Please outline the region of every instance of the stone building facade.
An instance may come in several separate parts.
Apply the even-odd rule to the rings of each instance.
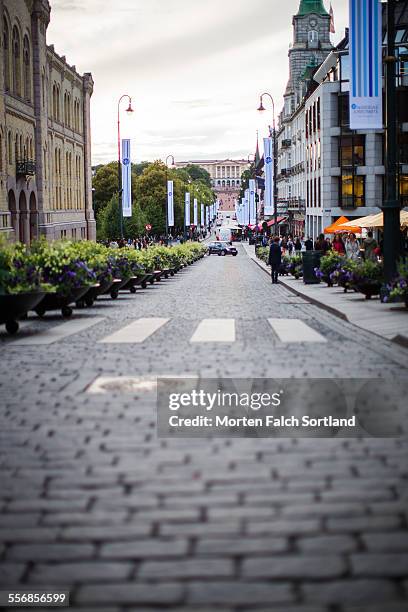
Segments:
[[[70,66],[65,59],[56,53],[53,46],[47,46],[46,37],[51,11],[48,0],[0,0],[1,35],[0,90],[0,232],[13,240],[20,240],[27,243],[42,235],[48,239],[69,238],[74,240],[95,238],[95,223],[92,205],[90,102],[93,90],[92,74],[79,75],[74,66]]]

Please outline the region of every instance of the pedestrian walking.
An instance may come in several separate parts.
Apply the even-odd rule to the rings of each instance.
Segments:
[[[345,246],[346,254],[347,258],[353,261],[359,260],[360,252],[360,246],[358,242],[354,233],[350,233],[346,241]]]
[[[332,250],[336,252],[340,255],[344,255],[346,251],[344,243],[340,235],[336,234],[333,241],[332,246]]]
[[[272,284],[278,284],[278,276],[280,268],[282,261],[282,251],[281,247],[279,243],[279,237],[275,237],[271,245],[269,253],[268,263],[271,267],[271,274]]]
[[[365,260],[376,262],[378,261],[377,253],[378,245],[377,241],[373,237],[373,233],[374,232],[370,231],[367,233],[367,237],[364,241],[364,256]]]
[[[301,241],[299,237],[297,237],[295,242],[294,247],[296,254],[298,254],[300,253],[302,249],[302,245]]]
[[[313,241],[311,237],[308,237],[304,244],[305,246],[305,250],[308,251],[312,251],[313,249]]]

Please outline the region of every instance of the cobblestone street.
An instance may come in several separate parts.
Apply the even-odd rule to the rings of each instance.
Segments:
[[[408,379],[408,350],[356,327],[294,295],[281,285],[272,286],[267,276],[239,247],[238,257],[207,257],[171,278],[132,295],[123,293],[116,302],[103,297],[90,309],[75,311],[72,321],[64,322],[60,316],[30,317],[15,340],[0,334],[2,348],[0,429],[0,589],[59,586],[71,592],[71,609],[78,611],[118,612],[135,610],[226,611],[261,610],[271,612],[406,612],[408,604],[408,447],[406,439],[158,439],[156,432],[156,397],[147,384],[130,393],[115,386],[103,394],[86,391],[99,377],[138,377],[142,383],[164,375],[239,378],[361,378]],[[190,340],[204,319],[230,319],[235,339],[217,344]],[[286,342],[268,319],[302,320],[320,341]],[[153,326],[142,343],[125,336],[142,332],[148,319]],[[115,337],[111,336],[142,318],[142,327]],[[49,334],[66,324],[53,341]],[[76,320],[84,323],[75,332]]]

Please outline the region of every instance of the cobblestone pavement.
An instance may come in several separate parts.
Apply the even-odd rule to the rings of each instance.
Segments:
[[[407,377],[408,351],[361,330],[296,297],[281,286],[271,286],[264,272],[241,251],[237,258],[208,257],[173,278],[133,295],[122,295],[117,302],[102,300],[77,316],[104,318],[92,327],[49,345],[19,346],[2,334],[0,433],[0,586],[40,589],[57,585],[71,591],[71,608],[77,611],[111,612],[159,609],[208,611],[257,610],[279,612],[406,612],[408,604],[408,539],[407,444],[405,439],[157,439],[154,394],[139,392],[89,395],[84,389],[99,376],[142,376],[198,374],[204,377],[381,377],[391,380]],[[265,322],[270,318],[300,318],[328,340],[325,344],[284,345]],[[141,317],[161,317],[171,319],[143,344],[98,344],[100,340]],[[224,344],[190,344],[189,339],[203,318],[233,318],[236,322],[237,341]],[[46,322],[33,319],[18,337],[62,324],[59,317],[47,317]]]

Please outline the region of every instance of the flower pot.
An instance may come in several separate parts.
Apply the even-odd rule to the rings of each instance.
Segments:
[[[70,308],[70,304],[78,301],[86,294],[90,287],[87,285],[73,289],[68,295],[57,293],[46,294],[40,303],[36,307],[30,309],[35,311],[38,316],[43,317],[47,311],[61,310],[62,316],[67,318],[72,315],[72,308]]]
[[[117,299],[120,289],[127,283],[129,279],[125,278],[127,279],[114,279],[111,284],[103,293],[103,295],[110,295],[113,300]]]
[[[360,293],[364,294],[367,300],[372,298],[373,296],[380,295],[382,284],[380,281],[370,280],[365,280],[357,283],[357,289]]]
[[[100,284],[96,283],[95,285],[91,286],[88,290],[80,299],[76,301],[76,306],[79,308],[92,307],[99,294],[100,288]]]
[[[154,279],[156,282],[160,282],[163,272],[162,270],[155,270],[154,273]]]
[[[144,289],[146,289],[148,283],[152,275],[145,273],[140,275],[137,278],[137,282],[136,284],[140,286]]]
[[[138,276],[134,276],[130,278],[129,278],[127,282],[121,288],[122,291],[129,291],[132,293],[136,293],[136,286],[138,283]]]
[[[26,315],[29,311],[34,309],[43,299],[45,294],[42,292],[35,292],[31,293],[25,293],[0,295],[0,324],[5,324],[7,332],[11,334],[17,333],[19,328],[18,319]]]

